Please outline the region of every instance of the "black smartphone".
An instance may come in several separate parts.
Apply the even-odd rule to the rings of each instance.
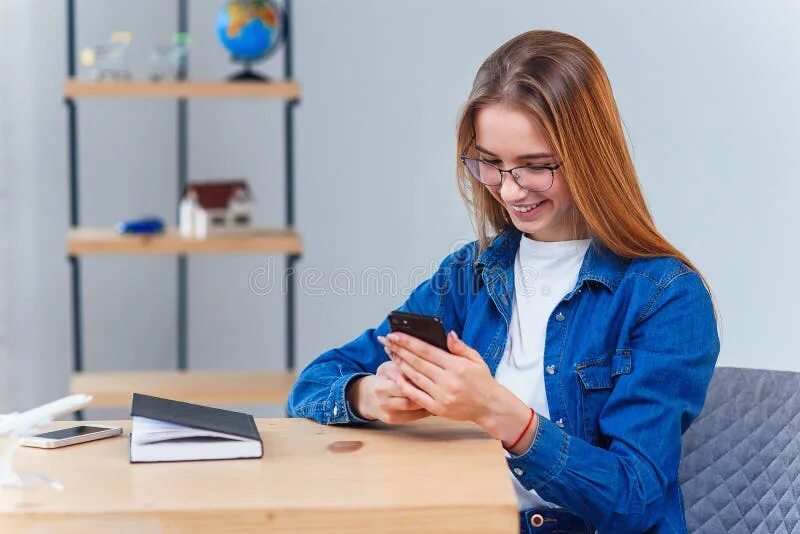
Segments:
[[[392,311],[388,316],[389,323],[392,331],[403,332],[444,350],[448,351],[445,333],[443,323],[437,317],[398,311]]]

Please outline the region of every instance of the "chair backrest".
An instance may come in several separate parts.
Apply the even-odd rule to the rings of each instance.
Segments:
[[[800,373],[727,367],[717,367],[712,378],[703,411],[682,437],[682,460],[679,474],[687,523],[690,532],[709,533],[795,533],[800,532]]]

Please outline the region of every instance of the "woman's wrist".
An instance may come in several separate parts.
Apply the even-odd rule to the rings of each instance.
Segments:
[[[539,421],[539,415],[532,409],[529,410],[531,415],[527,425],[518,437],[514,443],[504,444],[504,448],[509,452],[517,456],[521,455],[527,451],[530,447],[536,434]]]
[[[370,414],[365,401],[367,398],[366,389],[369,385],[368,380],[375,375],[369,375],[357,378],[348,385],[345,393],[345,397],[355,415],[366,420],[377,420],[374,416]]]
[[[531,422],[531,409],[521,400],[509,390],[498,383],[497,388],[485,414],[475,422],[481,427],[492,437],[499,440],[505,445],[510,445],[519,437],[522,430],[528,425],[528,432],[535,426],[537,414]],[[522,436],[517,447],[526,441],[526,437]]]

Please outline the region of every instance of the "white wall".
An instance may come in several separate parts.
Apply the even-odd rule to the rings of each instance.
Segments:
[[[0,89],[4,157],[0,169],[6,189],[2,223],[7,233],[8,247],[2,254],[7,269],[2,274],[8,292],[5,297],[8,304],[7,329],[11,358],[0,370],[1,411],[20,408],[62,393],[66,391],[68,366],[67,353],[67,282],[64,255],[64,233],[66,217],[64,168],[63,117],[60,108],[57,78],[62,70],[63,53],[47,53],[46,47],[62,35],[48,33],[63,18],[57,9],[48,17],[34,17],[46,12],[40,4],[15,0],[0,4],[0,53],[3,68]]]
[[[8,311],[10,268],[8,260],[10,248],[9,243],[10,238],[9,225],[10,224],[8,194],[8,173],[4,171],[12,167],[8,152],[9,134],[7,117],[9,113],[4,101],[5,91],[0,98],[0,409],[4,406],[10,405],[11,386],[10,375],[11,365],[10,354],[8,350],[9,318]],[[9,72],[11,65],[11,59],[6,51],[0,51],[0,71]],[[8,18],[13,13],[10,5],[0,4],[0,18]]]
[[[790,0],[747,3],[675,1],[656,10],[634,0],[553,2],[452,0],[395,2],[302,0],[295,2],[295,69],[305,93],[296,113],[297,224],[306,245],[300,270],[319,269],[325,279],[345,268],[359,276],[368,268],[392,268],[405,289],[433,266],[458,242],[472,237],[469,221],[455,189],[452,171],[455,117],[481,61],[504,40],[531,28],[552,28],[575,34],[593,47],[606,65],[632,146],[645,193],[659,228],[708,275],[722,308],[724,327],[720,364],[800,370],[790,334],[797,319],[798,290],[789,267],[799,260],[789,231],[798,227],[800,109],[795,95],[800,94],[800,4]],[[67,222],[66,114],[60,95],[65,68],[63,6],[46,0],[4,0],[0,23],[0,45],[25,52],[4,55],[12,64],[0,83],[8,154],[0,170],[7,179],[11,222],[9,335],[14,364],[0,368],[0,374],[19,373],[13,393],[0,394],[0,403],[19,405],[42,401],[66,391],[70,362],[69,281],[63,246]],[[175,105],[169,102],[80,102],[82,224],[107,226],[120,218],[151,212],[172,218],[175,204]],[[86,367],[92,369],[171,368],[175,361],[175,262],[170,258],[118,258],[86,259],[84,273]],[[268,257],[193,258],[190,263],[190,361],[192,367],[280,368],[283,361],[283,298],[280,294],[258,295],[249,288],[250,275],[269,265]],[[282,222],[282,107],[278,102],[206,102],[190,104],[191,177],[244,176],[252,181],[259,204],[256,221],[268,225]],[[367,290],[359,282],[353,294],[300,294],[298,302],[298,357],[302,366],[326,348],[349,340],[401,302],[402,294]],[[78,46],[101,42],[114,29],[133,30],[139,75],[149,46],[168,39],[176,23],[175,11],[161,0],[130,2],[79,0]],[[191,0],[193,49],[189,72],[196,78],[219,78],[231,71],[225,52],[216,44],[211,25],[219,0]],[[280,73],[280,54],[263,66],[268,72]]]

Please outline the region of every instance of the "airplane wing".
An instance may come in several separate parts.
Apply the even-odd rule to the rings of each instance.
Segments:
[[[0,436],[14,432],[21,436],[24,433],[40,427],[46,425],[57,417],[65,414],[74,412],[86,406],[93,398],[89,395],[75,394],[59,399],[24,412],[16,413],[7,415],[0,419]]]

